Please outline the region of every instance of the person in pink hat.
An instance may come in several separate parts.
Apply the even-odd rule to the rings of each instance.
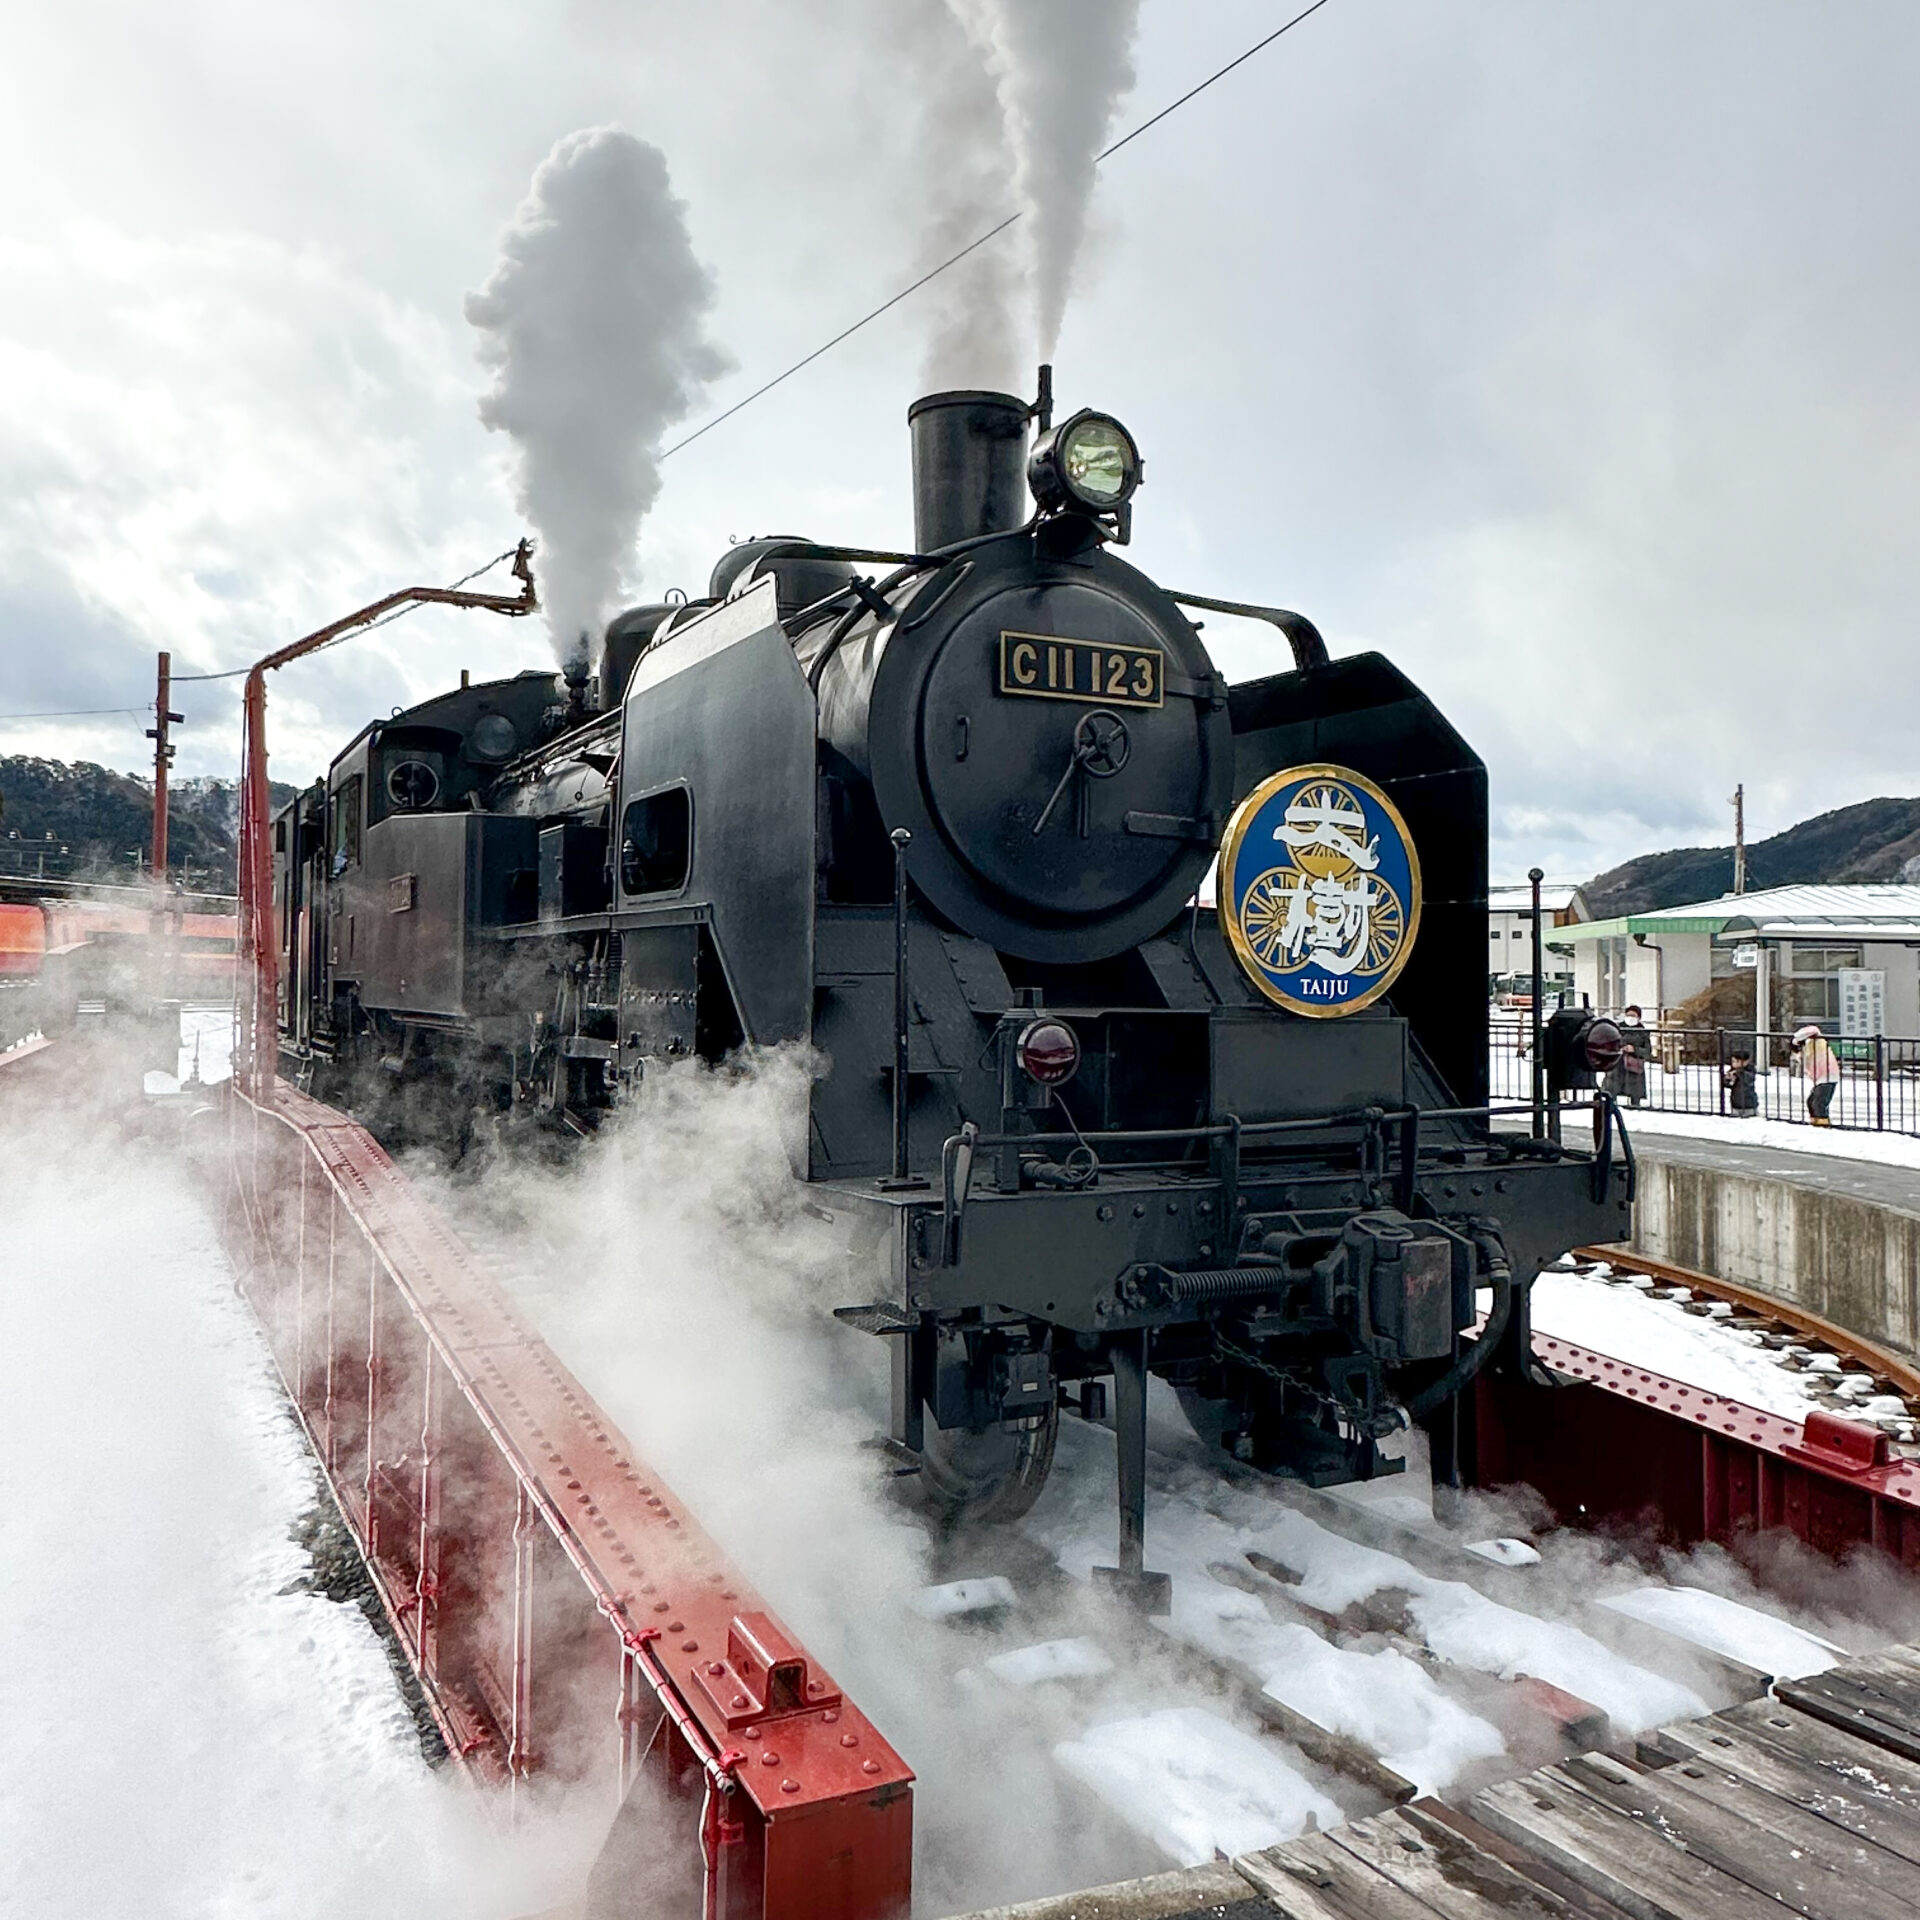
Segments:
[[[1822,1127],[1831,1126],[1830,1109],[1840,1076],[1840,1064],[1817,1025],[1807,1024],[1798,1029],[1793,1036],[1792,1051],[1799,1061],[1807,1083],[1806,1103],[1810,1124]]]

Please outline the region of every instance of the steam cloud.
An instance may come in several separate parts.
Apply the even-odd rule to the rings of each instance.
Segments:
[[[1074,268],[1084,238],[1095,173],[1095,156],[1106,141],[1115,108],[1135,79],[1131,53],[1138,17],[1138,0],[946,0],[984,59],[995,89],[1012,159],[1013,185],[1028,227],[1039,356],[1049,361],[1056,349]]]
[[[923,103],[917,123],[913,208],[921,235],[912,270],[917,274],[932,270],[1005,217],[1017,194],[993,78],[945,0],[923,0],[894,14],[909,96]],[[931,284],[926,293],[929,322],[923,374],[926,390],[971,387],[1021,392],[1031,376],[1020,317],[1025,278],[1017,251],[996,241],[974,252]]]
[[[479,356],[495,377],[480,406],[485,426],[509,434],[516,448],[516,503],[540,536],[543,591],[552,640],[563,662],[578,659],[613,607],[642,520],[659,493],[658,446],[662,436],[733,363],[704,333],[714,283],[693,252],[682,203],[673,197],[665,160],[656,148],[615,128],[594,128],[567,135],[544,160],[500,245],[500,258],[486,286],[466,299],[466,318],[480,332]]]

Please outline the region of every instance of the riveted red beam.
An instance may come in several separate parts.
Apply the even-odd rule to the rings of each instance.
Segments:
[[[1481,1485],[1529,1483],[1568,1524],[1620,1523],[1652,1527],[1671,1544],[1730,1543],[1758,1531],[1786,1530],[1820,1553],[1839,1557],[1859,1546],[1874,1546],[1906,1566],[1920,1567],[1920,1462],[1892,1458],[1886,1437],[1876,1429],[1815,1409],[1802,1421],[1766,1412],[1536,1332],[1535,1356],[1569,1384],[1549,1389],[1481,1375],[1472,1405],[1473,1477]]]
[[[658,1845],[702,1883],[709,1920],[898,1920],[911,1895],[912,1775],[881,1735],[739,1575],[666,1484],[640,1460],[602,1409],[515,1312],[500,1286],[357,1124],[277,1082],[264,1099],[232,1093],[228,1222],[231,1244],[291,1395],[449,1748],[472,1774],[513,1786],[534,1772],[605,1785],[611,1810],[638,1772],[701,1802],[701,1819],[663,1827]]]

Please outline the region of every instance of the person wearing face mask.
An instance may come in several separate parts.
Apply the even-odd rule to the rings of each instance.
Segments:
[[[1607,1089],[1617,1098],[1624,1097],[1636,1108],[1644,1102],[1647,1090],[1647,1062],[1651,1047],[1650,1036],[1640,1006],[1627,1006],[1619,1024],[1622,1043],[1621,1059],[1607,1078]]]

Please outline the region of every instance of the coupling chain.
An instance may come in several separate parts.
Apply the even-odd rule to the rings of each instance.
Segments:
[[[1210,1331],[1215,1355],[1255,1372],[1331,1414],[1339,1425],[1355,1434],[1391,1432],[1406,1424],[1404,1418],[1389,1420],[1385,1428],[1374,1428],[1366,1410],[1316,1387],[1300,1375],[1288,1372],[1254,1352],[1240,1346],[1222,1333],[1216,1324]]]

